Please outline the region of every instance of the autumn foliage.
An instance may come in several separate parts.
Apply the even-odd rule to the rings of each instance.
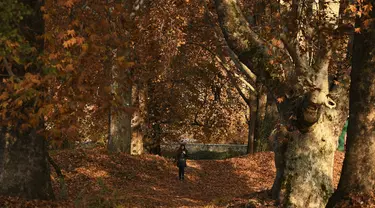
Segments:
[[[373,10],[372,1],[360,0],[355,2],[339,1],[310,1],[308,7],[297,0],[275,1],[255,0],[222,1],[158,0],[1,0],[0,5],[0,169],[0,181],[3,173],[41,171],[33,162],[36,150],[46,174],[48,158],[60,167],[64,176],[51,175],[57,201],[28,201],[15,197],[0,197],[0,206],[17,207],[100,207],[204,206],[223,207],[238,207],[243,205],[256,207],[273,206],[275,201],[270,200],[269,193],[275,171],[272,154],[267,152],[219,161],[189,161],[187,173],[188,184],[175,180],[176,167],[171,159],[147,154],[133,156],[123,153],[110,154],[104,148],[115,131],[120,139],[127,133],[139,141],[140,153],[161,154],[160,144],[178,143],[183,139],[192,139],[200,143],[252,144],[256,134],[258,143],[266,142],[276,120],[287,123],[293,141],[320,141],[308,147],[328,141],[329,145],[316,147],[319,151],[304,150],[305,155],[293,157],[297,161],[306,156],[305,165],[320,157],[326,159],[333,156],[336,135],[347,117],[347,99],[352,51],[352,35],[369,32],[375,21],[369,16]],[[343,153],[336,153],[334,182],[337,186]],[[276,106],[280,116],[267,123],[264,115],[271,112],[271,106]],[[353,194],[351,203],[356,205],[365,199]],[[262,95],[264,114],[256,114]],[[102,146],[91,149],[73,148],[98,144]],[[328,129],[324,122],[331,126],[324,135],[314,128]],[[29,166],[17,162],[23,156]],[[323,181],[328,188],[332,178]],[[313,101],[314,93],[318,93],[317,102]],[[126,120],[128,129],[124,128],[122,119]],[[313,167],[322,175],[321,167]]]

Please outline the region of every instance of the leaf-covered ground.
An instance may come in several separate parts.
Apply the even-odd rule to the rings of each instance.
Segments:
[[[108,154],[103,147],[93,149],[63,150],[51,154],[52,158],[59,164],[65,176],[66,187],[61,186],[55,173],[53,173],[53,184],[57,200],[52,202],[46,201],[27,201],[16,198],[0,197],[0,207],[126,207],[242,207],[246,204],[252,207],[274,207],[274,201],[269,199],[268,194],[272,185],[275,169],[273,162],[273,153],[267,152],[224,160],[211,160],[189,161],[186,171],[185,181],[179,181],[177,175],[178,171],[174,164],[171,160],[162,157],[150,155],[134,156],[123,154]],[[338,151],[335,158],[334,183],[337,185],[344,155]]]

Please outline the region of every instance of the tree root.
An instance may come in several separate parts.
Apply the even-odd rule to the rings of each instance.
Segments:
[[[50,156],[48,152],[47,154],[48,160],[49,162],[53,167],[54,168],[57,175],[59,179],[60,189],[60,199],[66,199],[67,197],[67,189],[66,184],[64,178],[64,174],[63,176],[62,172],[60,168]]]

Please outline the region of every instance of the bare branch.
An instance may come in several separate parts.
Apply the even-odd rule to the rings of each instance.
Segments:
[[[11,67],[8,62],[6,58],[3,58],[3,62],[6,69],[10,77],[11,76],[12,78],[12,76],[16,76],[15,75],[12,70]]]
[[[284,82],[284,78],[281,76],[275,76],[271,75],[277,71],[282,71],[280,64],[274,64],[273,58],[281,54],[287,54],[285,49],[275,47],[263,40],[253,31],[240,9],[237,3],[237,0],[215,0],[215,4],[220,26],[228,45],[233,51],[241,62],[254,72],[255,75],[262,77],[262,82],[266,85],[268,89],[281,96],[289,86]],[[237,65],[241,65],[238,62]]]
[[[198,43],[190,42],[185,43],[187,44],[191,44],[199,46],[203,48],[213,55],[215,58],[219,63],[225,70],[231,82],[238,92],[243,99],[246,103],[246,104],[250,106],[250,102],[249,98],[247,98],[238,85],[235,79],[231,73],[231,71],[228,65],[218,56],[211,50],[203,45]],[[243,82],[254,92],[256,92],[255,88],[249,83],[244,79],[242,78],[243,79],[239,79]],[[238,74],[237,76],[239,76]]]
[[[290,43],[287,38],[285,34],[281,34],[280,37],[281,41],[282,41],[284,46],[288,52],[288,53],[292,59],[297,69],[302,70],[304,70],[301,68],[306,68],[302,59],[298,52],[297,48],[295,47],[298,47],[297,44]]]
[[[55,170],[58,177],[64,179],[64,175],[62,173],[61,169],[55,161],[50,157],[49,153],[47,153],[47,157],[49,162],[53,167]]]
[[[17,82],[21,81],[19,77],[18,77],[14,74],[10,65],[5,57],[3,59],[3,63],[5,67],[5,68],[7,71],[10,77],[14,77],[16,81],[19,81]]]
[[[238,92],[248,106],[252,105],[251,104],[251,103],[250,99],[246,97],[244,93],[243,93],[241,89],[236,82],[233,76],[230,71],[229,71],[226,69],[228,76],[231,82],[235,87]]]
[[[242,77],[236,73],[234,71],[233,73],[234,77],[238,78],[241,82],[251,89],[251,91],[256,92],[256,91],[253,86]]]
[[[243,63],[239,60],[236,54],[229,48],[227,48],[228,53],[229,51],[229,55],[231,59],[231,60],[235,65],[236,67],[242,71],[249,80],[251,80],[252,83],[255,83],[256,81],[257,76]]]
[[[190,44],[199,46],[201,47],[213,55],[220,65],[225,69],[227,73],[231,71],[229,66],[226,64],[224,60],[217,55],[211,50],[205,46],[201,44],[192,42],[188,42],[185,44]],[[244,71],[247,76],[248,77],[252,80],[251,81],[255,83],[256,76],[241,62],[240,62],[232,50],[232,54],[233,53],[231,57],[233,56],[232,60],[235,64],[235,62],[239,63],[235,65],[240,68],[243,72]],[[246,84],[253,92],[256,92],[255,88],[254,88],[249,82],[242,78],[239,79]],[[238,74],[237,77],[240,77]],[[230,48],[229,51],[231,51]],[[236,60],[238,61],[235,61]]]
[[[250,26],[246,19],[243,15],[238,5],[236,0],[215,0],[216,9],[218,13],[219,21],[221,27],[226,40],[227,40],[229,46],[236,54],[240,55],[249,51],[255,48],[265,54],[266,56],[267,52],[267,48],[265,43],[261,39],[255,32],[251,30]]]
[[[252,83],[253,84],[255,84],[256,80],[256,76],[245,64],[241,62],[236,54],[232,51],[230,47],[225,47],[226,50],[229,54],[229,58],[230,56],[231,60],[235,65]],[[205,14],[209,17],[208,20],[210,23],[210,25],[214,31],[215,30],[217,33],[221,33],[215,26],[215,25],[212,20],[212,16],[209,12],[208,6],[204,0],[202,0],[202,2],[205,8]],[[254,91],[255,91],[253,87],[252,87],[250,83],[246,82],[250,88]]]
[[[221,59],[217,56],[215,56],[216,59],[225,70],[229,77],[229,78],[232,77],[234,79],[232,75],[231,76],[231,71],[229,67],[226,63],[224,63],[222,59]],[[251,90],[252,91],[256,93],[256,91],[254,87],[248,82],[244,79],[239,76],[240,75],[234,74],[238,76],[235,77],[239,77],[241,81],[245,83],[245,85],[247,85]],[[236,82],[232,83],[236,85],[234,86],[237,87],[236,84],[237,86]]]

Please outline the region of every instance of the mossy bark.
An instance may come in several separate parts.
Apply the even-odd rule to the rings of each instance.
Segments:
[[[277,99],[281,122],[285,125],[287,130],[283,133],[287,140],[286,148],[280,144],[276,144],[276,161],[278,169],[278,176],[275,181],[275,187],[280,187],[283,183],[286,188],[283,203],[286,207],[324,207],[333,191],[332,181],[334,154],[337,144],[337,140],[347,116],[347,89],[345,84],[333,91],[329,89],[328,70],[332,55],[331,44],[326,44],[314,58],[314,63],[308,62],[303,55],[299,54],[297,49],[289,48],[288,52],[293,60],[293,64],[288,62],[290,57],[286,58],[282,68],[296,72],[285,79],[274,73],[281,70],[279,64],[270,64],[275,56],[282,56],[283,52],[267,43],[254,32],[244,17],[236,0],[215,0],[216,10],[218,14],[218,19],[226,41],[231,49],[237,54],[239,59],[256,74]],[[277,190],[281,188],[275,188],[274,196],[278,196]],[[326,40],[322,35],[322,42]]]
[[[337,146],[337,140],[341,132],[341,130],[347,116],[347,88],[338,88],[331,92],[332,97],[338,102],[336,108],[330,109],[320,105],[321,110],[310,111],[305,108],[300,108],[301,112],[304,116],[300,116],[298,121],[292,122],[285,126],[283,131],[280,131],[275,139],[276,145],[282,147],[283,140],[287,142],[285,148],[274,149],[277,169],[277,175],[273,191],[273,197],[279,201],[279,191],[284,188],[285,192],[282,203],[286,207],[325,207],[326,203],[333,192],[333,178],[334,156]],[[314,120],[317,121],[313,123],[306,121],[307,118]],[[305,102],[298,104],[303,106]],[[315,115],[314,112],[321,112]],[[312,113],[314,115],[306,115]],[[284,185],[281,188],[280,184]]]
[[[331,129],[327,128],[331,124],[328,122],[321,121],[312,128],[310,132],[304,133],[296,132],[290,139],[287,146],[287,150],[285,156],[285,174],[286,194],[284,203],[286,207],[324,207],[333,191],[333,187],[332,183],[333,177],[333,160],[336,147],[336,140]]]

